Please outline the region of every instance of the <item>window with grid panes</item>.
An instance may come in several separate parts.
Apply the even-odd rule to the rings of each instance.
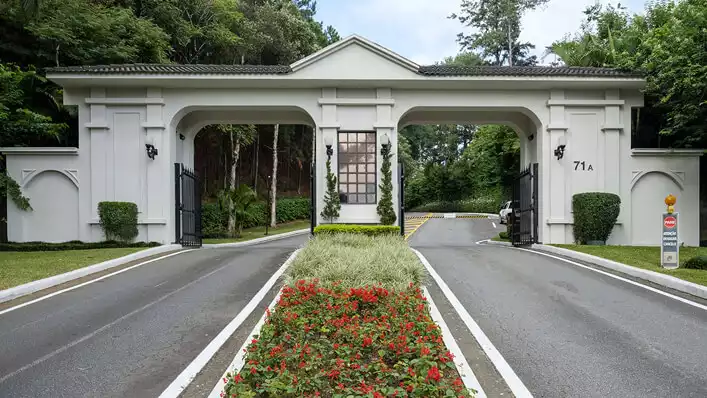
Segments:
[[[350,204],[376,204],[376,194],[377,190],[376,181],[376,132],[338,132],[338,178],[341,203]]]

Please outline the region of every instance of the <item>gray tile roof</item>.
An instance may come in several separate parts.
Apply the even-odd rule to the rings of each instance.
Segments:
[[[227,75],[258,74],[263,75],[288,74],[292,72],[291,66],[283,65],[215,65],[193,64],[124,64],[116,65],[73,66],[49,68],[48,73],[108,74],[188,74]],[[545,66],[527,67],[481,66],[466,67],[462,66],[431,65],[419,67],[418,73],[424,76],[505,76],[548,77],[558,76],[567,77],[641,77],[635,72],[604,68],[574,67],[553,67]]]
[[[290,66],[284,65],[216,65],[194,64],[123,64],[119,65],[103,65],[81,66],[72,66],[51,68],[47,69],[49,73],[69,73],[92,74],[219,74],[223,75],[236,74],[286,74],[291,72]]]
[[[491,66],[460,66],[433,65],[429,66],[421,66],[418,73],[428,76],[509,76],[550,77],[554,76],[573,77],[641,77],[636,72],[607,68],[577,67],[562,67],[540,66],[525,67]]]

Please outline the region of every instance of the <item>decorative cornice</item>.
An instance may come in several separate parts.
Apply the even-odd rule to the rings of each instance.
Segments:
[[[53,155],[76,156],[78,155],[78,148],[74,147],[0,147],[0,153],[11,155]]]
[[[592,107],[615,106],[621,106],[625,105],[625,100],[597,100],[577,99],[573,100],[567,99],[552,99],[547,101],[547,106],[557,106],[580,107]]]
[[[164,98],[100,98],[92,97],[90,98],[85,98],[85,103],[91,105],[164,105]]]
[[[362,98],[320,98],[318,101],[319,105],[333,105],[346,106],[387,105],[395,105],[395,99]]]

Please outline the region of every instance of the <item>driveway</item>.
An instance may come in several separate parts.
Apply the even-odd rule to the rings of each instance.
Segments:
[[[160,260],[4,314],[0,318],[0,397],[154,397],[159,395],[164,389],[241,310],[294,250],[306,241],[306,235],[237,249],[201,249]]]
[[[601,274],[536,254],[506,247],[475,245],[476,241],[493,236],[503,229],[493,227],[490,220],[448,219],[430,219],[409,240],[410,244],[422,252],[535,397],[707,397],[707,311],[692,306]]]

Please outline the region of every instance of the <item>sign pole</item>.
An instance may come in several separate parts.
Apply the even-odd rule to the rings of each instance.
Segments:
[[[674,213],[674,204],[676,203],[676,199],[672,194],[665,197],[665,203],[667,206],[667,212],[662,214],[661,256],[661,264],[663,268],[670,269],[675,269],[679,267],[679,246],[678,223],[678,213]]]

